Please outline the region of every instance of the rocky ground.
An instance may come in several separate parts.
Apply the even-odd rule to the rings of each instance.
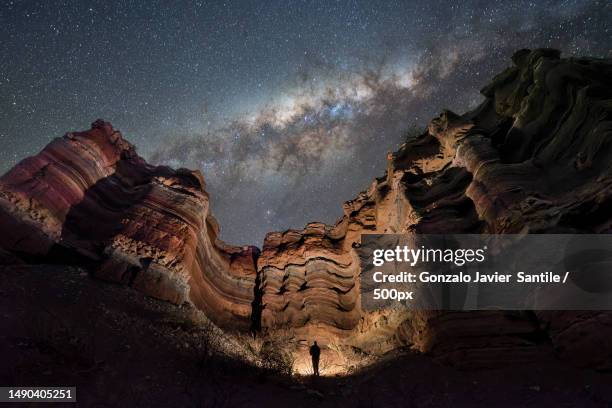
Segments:
[[[584,406],[603,407],[612,406],[612,373],[578,369],[555,360],[545,344],[541,360],[528,364],[512,364],[492,370],[461,370],[437,364],[428,356],[400,349],[383,357],[376,363],[349,376],[335,376],[318,378],[280,375],[250,364],[246,351],[252,342],[243,336],[222,334],[191,307],[174,305],[147,297],[131,288],[113,285],[90,278],[83,269],[59,265],[2,266],[0,284],[0,345],[2,365],[0,380],[1,385],[69,385],[77,387],[78,406],[111,407],[119,406],[142,407],[170,406],[203,407],[258,406],[341,406],[364,407],[387,406],[420,407],[473,406]]]

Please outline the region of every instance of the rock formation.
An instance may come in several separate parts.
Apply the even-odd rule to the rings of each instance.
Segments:
[[[218,226],[209,211],[203,176],[198,171],[149,166],[109,124],[98,120],[88,132],[71,133],[50,143],[40,154],[23,161],[0,179],[0,229],[12,232],[0,235],[0,246],[28,261],[87,262],[99,278],[127,284],[152,296],[178,303],[190,301],[226,329],[291,330],[297,338],[382,351],[405,344],[448,363],[481,366],[502,360],[523,361],[539,354],[543,343],[552,345],[560,356],[591,367],[612,367],[612,314],[605,312],[363,312],[360,303],[360,268],[356,249],[363,233],[612,233],[612,61],[583,58],[561,59],[557,50],[520,50],[512,57],[514,64],[483,89],[484,103],[462,116],[446,110],[431,122],[424,133],[404,143],[397,152],[389,155],[387,173],[344,207],[344,216],[334,225],[311,223],[302,230],[268,233],[260,255],[255,247],[235,248],[218,241]]]
[[[389,159],[387,174],[346,205],[343,218],[334,226],[310,225],[303,230],[268,234],[258,263],[263,294],[263,327],[289,325],[312,337],[320,336],[324,326],[348,343],[364,346],[365,332],[395,333],[398,342],[432,354],[447,363],[480,366],[499,362],[500,358],[515,361],[531,360],[539,351],[539,342],[549,338],[559,354],[591,366],[608,367],[612,365],[611,314],[607,312],[549,312],[545,313],[491,312],[418,312],[390,319],[362,312],[359,307],[359,267],[352,248],[365,233],[612,233],[612,63],[607,60],[561,58],[556,50],[520,50],[513,57],[514,65],[496,77],[482,92],[486,100],[476,109],[461,116],[447,110],[431,121],[426,132],[401,146]]]
[[[70,133],[53,141],[39,154],[22,161],[0,179],[0,241],[3,247],[33,261],[84,262],[92,265],[94,275],[103,279],[126,284],[155,297],[177,303],[190,300],[225,328],[245,329],[251,326],[251,304],[254,298],[256,247],[239,248],[226,245],[217,239],[218,225],[210,214],[203,176],[199,171],[150,166],[136,154],[135,149],[108,123],[97,120],[89,131]]]

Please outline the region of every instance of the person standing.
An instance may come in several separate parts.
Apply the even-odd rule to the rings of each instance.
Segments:
[[[313,371],[315,376],[318,377],[319,375],[319,367],[320,353],[321,351],[319,346],[318,346],[316,341],[315,340],[313,344],[310,348],[310,353],[312,360]]]

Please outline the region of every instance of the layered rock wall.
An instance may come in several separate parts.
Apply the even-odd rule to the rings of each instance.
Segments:
[[[447,111],[431,121],[424,133],[404,143],[397,152],[389,154],[386,174],[344,206],[344,215],[334,226],[311,222],[304,229],[269,233],[262,248],[229,246],[218,240],[219,227],[211,214],[203,176],[197,171],[149,166],[110,124],[98,120],[89,131],[71,133],[50,143],[40,154],[24,160],[0,179],[0,246],[28,261],[88,262],[95,276],[129,285],[152,296],[178,303],[191,302],[222,327],[243,330],[289,330],[300,340],[349,345],[378,352],[405,344],[452,364],[486,365],[503,357],[516,362],[534,358],[543,346],[552,344],[560,356],[595,367],[612,367],[612,326],[609,312],[384,312],[361,311],[359,258],[355,249],[364,233],[612,233],[612,61],[583,58],[561,59],[557,50],[522,50],[513,55],[513,64],[482,90],[484,102],[473,111],[460,115]]]
[[[227,328],[245,329],[251,326],[251,304],[254,298],[255,264],[258,251],[255,247],[232,247],[218,240],[218,225],[209,212],[209,203],[202,174],[197,171],[150,166],[136,154],[135,149],[108,123],[97,120],[89,131],[70,133],[53,141],[39,154],[21,162],[0,179],[0,227],[4,233],[0,235],[0,245],[29,259],[62,262],[78,261],[91,263],[94,276],[128,285],[155,297],[177,303],[191,301],[219,324]]]
[[[390,155],[387,173],[345,206],[345,216],[334,226],[317,225],[315,237],[310,226],[303,231],[268,234],[258,266],[262,277],[264,327],[291,325],[309,339],[319,337],[322,326],[332,328],[336,337],[332,341],[364,344],[364,332],[392,332],[398,344],[408,345],[453,364],[486,365],[502,357],[517,362],[534,358],[543,343],[551,342],[561,356],[590,356],[588,365],[611,366],[612,330],[609,312],[563,313],[470,312],[466,313],[434,311],[414,312],[398,318],[376,317],[377,324],[372,324],[372,316],[359,311],[359,292],[343,292],[349,281],[340,283],[337,259],[343,259],[342,269],[359,286],[359,268],[353,247],[359,243],[361,233],[610,233],[612,228],[612,63],[608,60],[561,58],[556,50],[521,50],[513,56],[514,64],[481,91],[486,100],[476,109],[461,116],[447,110],[431,121],[426,132],[402,145],[398,151]],[[303,282],[317,276],[317,291],[307,285],[286,285],[288,281]],[[297,269],[288,265],[304,265],[316,260],[311,269]],[[599,352],[593,353],[589,345],[598,344]],[[589,339],[580,338],[579,332]]]

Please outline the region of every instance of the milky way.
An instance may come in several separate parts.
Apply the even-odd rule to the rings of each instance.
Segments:
[[[153,163],[201,169],[205,175],[215,216],[220,220],[223,238],[231,242],[261,244],[265,232],[301,227],[308,221],[334,222],[341,213],[341,203],[368,186],[373,177],[384,174],[386,152],[395,150],[403,140],[424,127],[428,120],[446,107],[462,113],[481,102],[478,90],[507,65],[514,50],[521,48],[555,47],[570,55],[612,56],[609,41],[611,8],[607,2],[439,2],[425,1],[403,2],[203,2],[5,2],[0,11],[1,50],[0,73],[0,131],[2,171],[43,147],[50,139],[70,130],[84,129],[98,116],[110,121],[136,144],[141,154]]]

